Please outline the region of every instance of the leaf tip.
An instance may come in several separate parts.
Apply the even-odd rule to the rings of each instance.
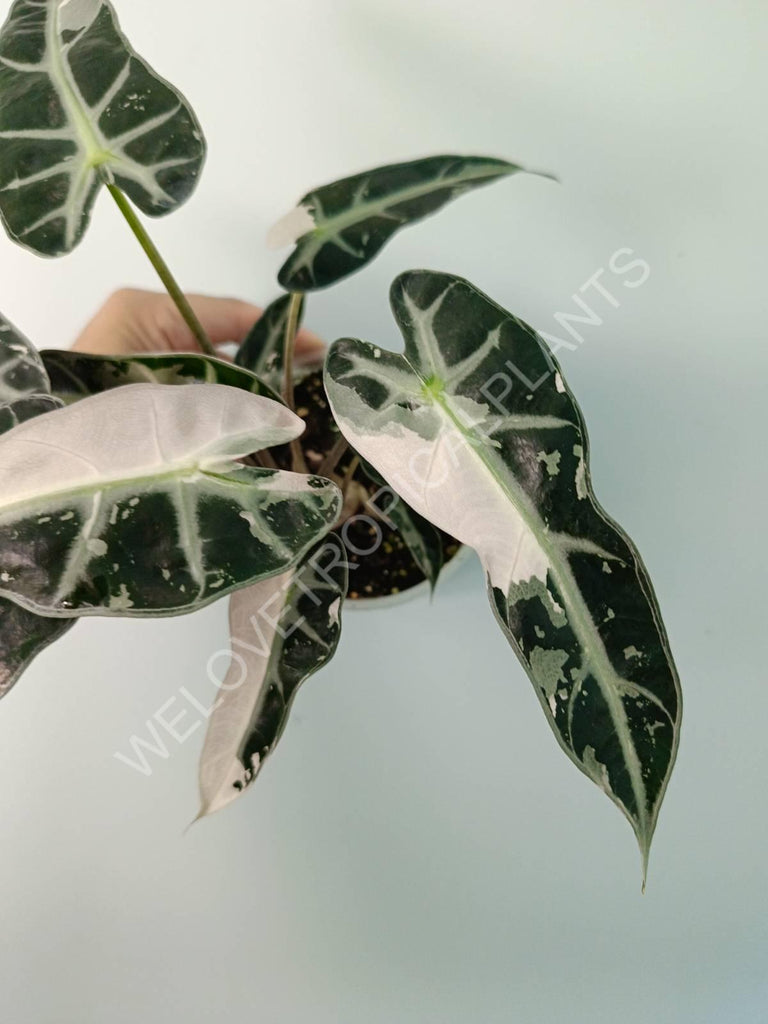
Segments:
[[[207,812],[205,808],[201,806],[197,814],[186,826],[183,830],[182,836],[186,836],[193,827],[196,824],[206,816]]]
[[[555,174],[549,171],[536,169],[527,170],[527,173],[543,178],[558,184],[562,184],[561,179]]]
[[[637,832],[637,838],[641,856],[641,871],[642,875],[641,882],[641,892],[643,896],[646,891],[650,850],[652,835],[645,836]]]

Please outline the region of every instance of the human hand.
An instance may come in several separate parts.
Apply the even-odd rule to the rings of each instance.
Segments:
[[[114,292],[80,334],[72,348],[77,351],[116,356],[134,353],[181,352],[198,352],[200,347],[170,297],[165,293],[125,288]],[[187,299],[214,346],[242,341],[263,312],[262,308],[240,300],[188,294]],[[323,341],[311,332],[302,329],[297,336],[296,357],[299,363],[321,359],[325,348]]]

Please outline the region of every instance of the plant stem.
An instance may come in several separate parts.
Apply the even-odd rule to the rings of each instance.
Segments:
[[[360,463],[360,456],[355,455],[348,466],[342,481],[342,493],[345,497],[359,467]]]
[[[284,373],[283,398],[290,409],[295,412],[295,405],[293,371],[295,345],[303,296],[301,292],[291,292],[290,297],[284,343]],[[293,439],[290,444],[292,460],[292,467],[294,471],[307,473],[308,469],[299,439]]]
[[[283,396],[289,408],[295,411],[293,373],[294,352],[299,318],[303,296],[301,292],[292,292],[290,298],[284,343],[284,377]]]
[[[161,280],[170,297],[204,353],[217,358],[217,353],[206,333],[168,267],[123,192],[113,184],[107,183],[107,188]]]
[[[317,474],[321,476],[328,476],[336,467],[340,460],[348,450],[349,446],[344,436],[341,434],[334,444],[332,448],[325,457],[318,468]]]
[[[256,467],[265,468],[276,470],[279,468],[272,455],[268,449],[263,449],[250,455],[245,462],[246,465],[251,465]]]

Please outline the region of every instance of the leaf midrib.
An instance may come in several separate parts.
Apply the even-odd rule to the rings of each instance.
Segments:
[[[518,169],[513,165],[503,166],[485,171],[474,171],[470,174],[456,174],[450,177],[430,181],[393,192],[379,199],[351,205],[347,212],[327,217],[321,217],[316,223],[315,229],[303,237],[321,240],[328,236],[339,234],[348,227],[371,216],[373,212],[386,209],[391,206],[458,184],[488,177],[499,177],[513,173]],[[317,193],[311,193],[304,205],[307,207]]]
[[[46,45],[51,55],[51,78],[57,88],[71,120],[84,143],[86,165],[92,164],[95,169],[96,164],[107,162],[102,157],[109,152],[105,142],[99,135],[85,113],[81,104],[82,97],[71,78],[71,73],[67,67],[59,45],[60,34],[59,29],[59,20],[60,0],[52,0],[53,10],[46,19]]]
[[[197,476],[219,481],[238,487],[254,486],[253,480],[238,480],[233,477],[204,469],[200,463],[183,464],[164,473],[123,477],[101,477],[96,481],[71,488],[62,488],[53,491],[49,491],[6,504],[0,503],[0,519],[26,506],[34,506],[42,513],[41,504],[54,501],[60,497],[76,499],[82,496],[96,495],[108,490],[133,486],[137,489],[147,489],[149,485],[178,480],[191,480]],[[241,464],[233,461],[233,469]]]
[[[637,830],[644,861],[647,856],[652,822],[648,815],[647,796],[640,763],[630,732],[626,714],[615,691],[607,682],[608,678],[620,679],[610,661],[601,638],[592,624],[593,620],[569,567],[563,560],[562,552],[547,541],[543,523],[525,495],[516,486],[514,491],[500,474],[487,454],[480,435],[475,431],[466,427],[456,415],[443,394],[433,394],[434,404],[461,435],[507,499],[518,511],[529,529],[546,554],[569,614],[570,623],[591,663],[592,671],[611,714],[620,742],[638,808]],[[405,359],[418,378],[422,379],[417,369]],[[617,798],[611,789],[611,795]]]

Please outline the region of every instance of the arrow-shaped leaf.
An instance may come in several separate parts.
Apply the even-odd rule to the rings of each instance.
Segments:
[[[192,611],[237,588],[281,572],[293,565],[333,524],[341,507],[339,489],[323,478],[248,467],[237,461],[248,453],[296,438],[304,428],[301,420],[282,405],[265,398],[220,385],[165,386],[149,384],[115,389],[20,425],[0,440],[0,594],[43,614],[68,616],[85,614],[164,615]]]
[[[99,187],[111,182],[123,189],[143,212],[154,217],[176,209],[193,191],[206,153],[200,125],[182,95],[160,77],[137,55],[121,32],[114,12],[107,0],[16,0],[0,33],[0,214],[11,238],[42,256],[59,256],[75,248],[85,232]]]
[[[487,573],[493,606],[501,625],[527,671],[560,744],[572,760],[607,793],[632,823],[645,861],[678,745],[681,705],[678,680],[650,580],[633,544],[597,503],[590,484],[587,434],[580,412],[551,355],[535,332],[460,278],[423,270],[401,275],[392,288],[393,309],[406,341],[405,355],[396,355],[359,341],[346,340],[335,343],[327,361],[326,387],[337,422],[349,441],[425,518],[478,551]]]
[[[150,355],[135,355],[117,358],[68,350],[43,350],[40,354],[50,379],[52,392],[66,404],[114,388],[130,384],[153,383],[168,385],[185,385],[197,382],[223,384],[280,401],[278,394],[254,373],[226,361],[195,353],[166,353]]]
[[[295,249],[279,272],[278,281],[285,290],[302,292],[326,287],[365,266],[398,230],[436,212],[449,202],[470,190],[524,170],[521,166],[494,158],[471,156],[442,155],[378,168],[317,188],[304,196],[297,207],[272,229],[268,241],[273,247],[295,242]]]
[[[292,704],[300,685],[334,656],[341,630],[340,608],[347,589],[347,565],[342,544],[336,536],[330,533],[292,570],[237,592],[230,600],[231,663],[211,715],[200,764],[201,817],[222,808],[237,798],[254,780],[284,730]]]
[[[285,340],[288,321],[291,296],[286,294],[273,301],[265,310],[237,351],[234,361],[237,365],[251,371],[279,392],[282,383]],[[303,316],[304,302],[299,305],[298,327]]]

